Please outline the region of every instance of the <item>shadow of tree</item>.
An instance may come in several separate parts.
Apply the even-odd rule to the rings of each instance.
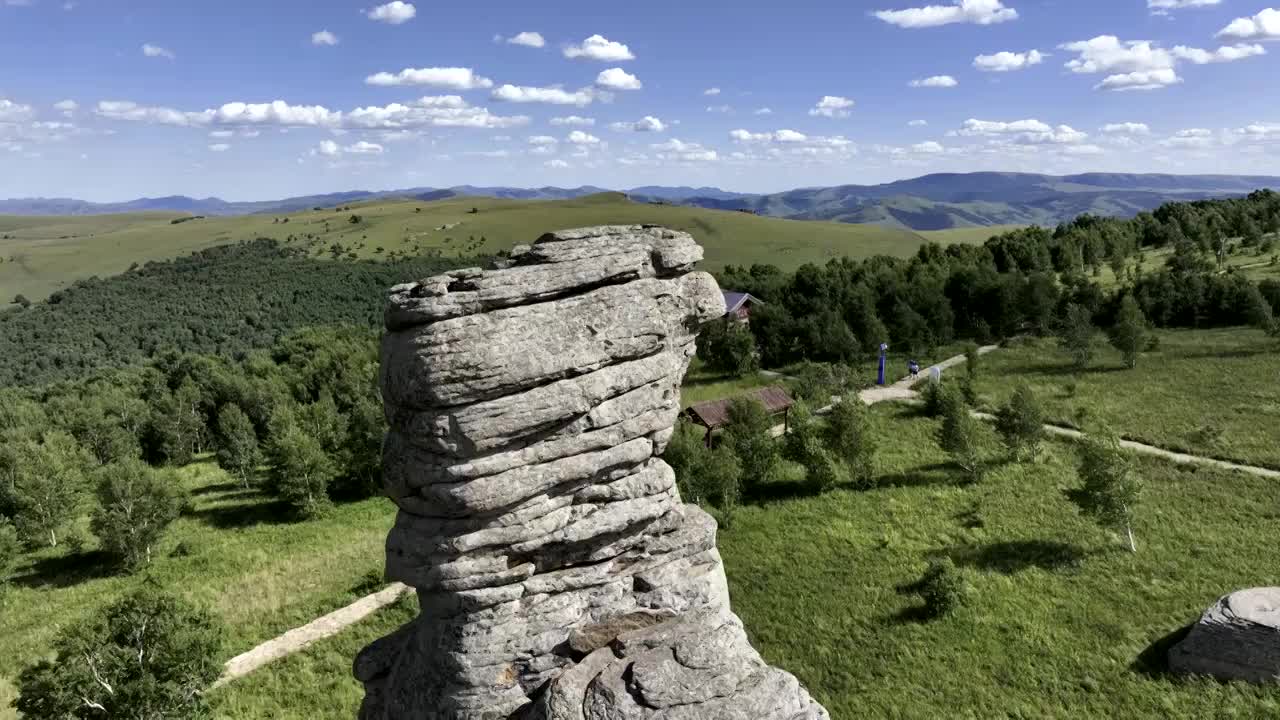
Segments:
[[[116,571],[116,565],[112,557],[106,552],[96,550],[40,559],[31,563],[25,571],[12,578],[13,584],[31,589],[60,588],[70,587],[84,582],[109,576]]]
[[[1079,369],[1066,360],[1055,363],[1047,362],[1026,364],[1014,369],[1014,372],[1025,374],[1033,374],[1047,376],[1065,376],[1076,375],[1081,376],[1125,372],[1130,369],[1122,365],[1097,365]]]
[[[962,472],[957,469],[955,465],[949,462],[941,462],[919,466],[910,470],[890,475],[883,476],[878,479],[877,487],[898,488],[922,487],[937,485],[960,485],[966,483]]]
[[[957,564],[981,570],[1012,574],[1032,568],[1055,570],[1078,567],[1090,553],[1075,545],[1053,541],[1037,540],[1024,540],[992,543],[981,545],[956,545],[939,552],[948,556]]]
[[[755,488],[743,499],[747,503],[762,506],[794,499],[815,497],[821,494],[820,490],[812,484],[804,481],[774,481]]]
[[[296,516],[291,507],[283,501],[269,500],[216,506],[191,510],[185,513],[186,516],[218,529],[239,529],[264,524],[289,524],[296,521]]]
[[[1185,626],[1178,628],[1156,640],[1141,652],[1130,665],[1130,670],[1155,679],[1163,678],[1179,677],[1168,668],[1168,651],[1186,637],[1194,626],[1194,622]]]
[[[190,495],[194,497],[226,493],[230,494],[240,492],[246,491],[243,485],[237,482],[225,482],[204,486],[191,491]],[[252,491],[252,488],[246,490]]]

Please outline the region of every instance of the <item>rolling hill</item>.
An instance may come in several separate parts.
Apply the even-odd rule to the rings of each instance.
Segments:
[[[927,240],[920,235],[900,228],[828,222],[804,222],[682,205],[637,203],[618,193],[604,193],[568,200],[534,201],[491,198],[453,197],[428,202],[413,200],[377,200],[289,214],[203,217],[157,212],[91,216],[54,217],[0,216],[0,299],[6,302],[20,293],[35,302],[78,279],[120,273],[136,263],[175,257],[205,248],[260,237],[273,238],[322,258],[378,258],[435,255],[450,257],[492,253],[531,241],[551,229],[608,224],[652,223],[688,231],[706,248],[706,268],[735,264],[770,263],[787,268],[840,256],[909,255]],[[977,232],[950,239],[957,242],[980,242],[991,233]],[[946,233],[929,239],[948,243]]]
[[[769,216],[796,219],[878,224],[917,230],[930,230],[999,225],[1055,225],[1085,213],[1108,216],[1131,216],[1169,202],[1244,195],[1262,187],[1280,187],[1280,177],[1259,176],[1103,174],[1097,173],[1067,176],[986,172],[963,174],[937,174],[874,186],[853,185],[798,189],[780,193],[737,198],[701,197],[687,198],[683,202],[704,207],[750,211]]]
[[[1112,216],[1131,216],[1170,201],[1243,195],[1261,187],[1280,187],[1280,177],[1258,176],[1093,173],[1063,176],[1016,173],[983,172],[963,174],[935,174],[878,185],[850,185],[796,189],[772,194],[735,193],[712,187],[643,186],[626,191],[637,202],[663,202],[726,210],[747,210],[763,215],[793,219],[876,224],[915,230],[928,230],[1014,224],[1054,225],[1084,213]],[[76,215],[163,211],[215,216],[294,212],[349,203],[396,198],[430,201],[466,196],[519,200],[568,200],[606,192],[598,187],[557,188],[483,187],[464,185],[447,188],[412,188],[383,191],[362,190],[252,202],[229,202],[216,198],[195,199],[183,196],[138,199],[119,203],[93,203],[80,200],[35,198],[0,200],[0,215]]]

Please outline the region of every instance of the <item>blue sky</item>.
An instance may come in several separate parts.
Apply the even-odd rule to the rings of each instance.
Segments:
[[[561,0],[486,3],[198,0],[0,0],[0,197],[57,196],[105,200],[174,194],[256,200],[326,191],[476,184],[539,186],[715,185],[742,191],[773,191],[802,186],[881,182],[938,171],[1007,170],[1059,173],[1104,171],[1280,174],[1280,11],[1259,0],[893,0],[600,3]]]

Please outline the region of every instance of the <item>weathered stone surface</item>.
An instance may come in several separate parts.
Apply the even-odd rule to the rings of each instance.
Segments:
[[[1226,680],[1243,680],[1256,683],[1280,683],[1280,586],[1243,590],[1224,596],[1206,611],[1183,640],[1169,650],[1169,668],[1176,672],[1211,676]]]
[[[723,299],[711,276],[691,271],[702,252],[688,235],[659,228],[614,226],[552,233],[517,251],[503,270],[463,270],[393,289],[382,350],[381,383],[391,430],[384,445],[384,484],[400,511],[387,540],[387,574],[416,588],[422,610],[419,618],[366,648],[355,661],[354,673],[367,687],[361,717],[367,720],[418,720],[700,718],[787,720],[828,718],[791,675],[768,667],[753,650],[730,606],[723,566],[715,546],[715,521],[699,508],[682,504],[672,469],[660,459],[680,410],[679,384],[692,356],[697,326],[724,313]]]

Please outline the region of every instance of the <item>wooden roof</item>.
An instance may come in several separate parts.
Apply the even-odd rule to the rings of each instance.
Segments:
[[[778,386],[767,386],[730,398],[698,403],[685,410],[685,414],[693,421],[711,429],[722,427],[727,423],[729,406],[733,400],[741,397],[753,398],[761,403],[770,415],[784,411],[793,405],[794,401],[785,388]]]

